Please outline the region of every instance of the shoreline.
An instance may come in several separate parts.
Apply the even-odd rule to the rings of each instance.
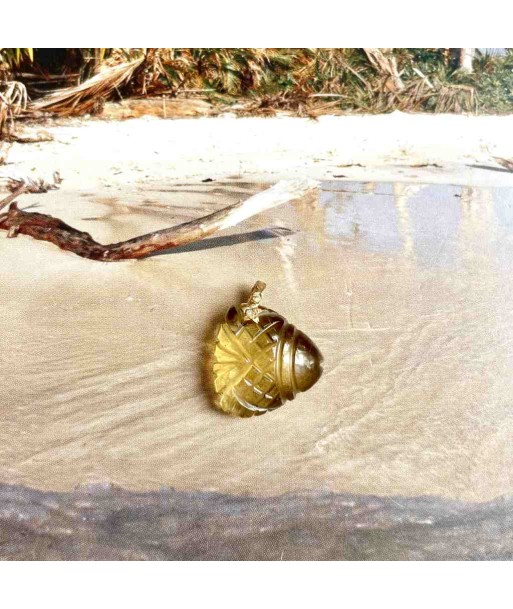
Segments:
[[[116,121],[97,119],[60,119],[57,124],[47,123],[44,129],[54,140],[32,144],[14,143],[7,154],[6,164],[0,166],[0,184],[7,176],[50,175],[57,169],[65,181],[64,187],[76,190],[99,190],[159,182],[174,184],[184,181],[198,183],[204,180],[246,180],[252,182],[271,182],[298,176],[319,180],[390,181],[486,186],[513,186],[513,173],[502,168],[492,157],[513,158],[513,143],[509,135],[513,129],[513,116],[480,116],[409,114],[395,112],[385,115],[320,116],[317,120],[285,116],[240,118],[228,114],[216,117],[169,119],[145,117]]]

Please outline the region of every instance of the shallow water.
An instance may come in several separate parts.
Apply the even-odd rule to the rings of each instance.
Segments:
[[[100,263],[84,260],[27,237],[0,239],[1,333],[0,338],[2,417],[0,428],[0,479],[48,489],[68,489],[85,482],[110,481],[131,488],[213,489],[231,493],[272,494],[311,488],[388,495],[432,494],[480,501],[513,491],[513,305],[511,275],[513,264],[513,190],[443,186],[326,182],[319,201],[283,207],[250,220],[231,234],[138,262]],[[233,419],[211,409],[201,373],[206,339],[212,335],[214,321],[258,279],[268,282],[264,301],[313,338],[324,354],[324,375],[314,388],[273,413],[251,419]],[[182,186],[169,192],[151,190],[135,193],[128,205],[119,198],[96,199],[93,193],[60,193],[35,200],[46,211],[106,242],[127,238],[217,209],[260,188],[253,184]]]

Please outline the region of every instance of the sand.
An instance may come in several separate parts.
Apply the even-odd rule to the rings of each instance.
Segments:
[[[87,482],[112,482],[131,489],[155,489],[163,486],[262,495],[309,489],[410,496],[427,494],[460,499],[483,500],[513,491],[512,357],[511,216],[512,174],[466,166],[491,165],[490,152],[507,157],[506,129],[512,118],[396,117],[327,117],[314,122],[297,119],[204,119],[176,121],[141,119],[119,123],[89,122],[48,128],[56,142],[12,147],[3,175],[60,170],[65,180],[58,192],[23,197],[23,203],[59,217],[104,242],[120,240],[198,216],[249,195],[282,177],[300,174],[325,180],[320,201],[282,207],[250,220],[223,237],[137,262],[101,263],[84,260],[27,237],[0,240],[1,377],[0,479],[45,489],[66,490]],[[273,413],[249,420],[229,418],[211,409],[203,378],[204,351],[217,319],[257,278],[267,282],[266,302],[315,339],[325,357],[325,375],[311,391]],[[386,175],[415,184],[358,184],[333,176],[336,171],[356,178]],[[430,123],[410,145],[411,154],[392,162],[415,123]],[[460,136],[440,148],[434,135],[434,120],[439,118],[438,138],[450,122]],[[397,141],[385,141],[387,121],[399,128]],[[399,167],[405,164],[440,163],[440,168]],[[341,168],[337,165],[365,161],[370,167]],[[375,160],[357,145],[366,138]],[[422,182],[449,181],[455,186],[429,186]],[[382,136],[372,141],[371,132],[379,126]]]
[[[15,144],[9,154],[9,165],[0,168],[0,179],[7,174],[26,175],[31,173],[46,174],[60,168],[68,189],[81,191],[93,188],[95,192],[139,185],[147,188],[154,182],[160,187],[166,183],[199,181],[207,178],[248,180],[266,182],[299,175],[326,180],[340,175],[353,180],[395,181],[486,185],[513,184],[513,174],[503,171],[493,160],[494,156],[513,158],[513,116],[471,116],[407,114],[396,112],[386,115],[322,116],[315,120],[282,116],[274,118],[238,118],[228,115],[212,118],[165,120],[149,117],[124,121],[69,120],[47,125],[44,130],[56,139],[33,145]]]

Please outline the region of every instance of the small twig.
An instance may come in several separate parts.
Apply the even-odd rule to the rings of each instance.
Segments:
[[[499,157],[493,157],[496,162],[506,169],[513,172],[513,160]]]
[[[18,143],[22,144],[26,144],[46,142],[53,141],[54,139],[52,135],[44,131],[40,131],[34,134],[28,133],[15,134],[15,133],[9,134],[7,138],[9,141]]]
[[[53,181],[48,181],[43,178],[33,178],[29,177],[25,178],[18,178],[10,177],[8,180],[8,187],[10,191],[14,193],[19,187],[24,186],[24,190],[20,192],[27,192],[35,194],[40,193],[45,193],[51,190],[56,190],[63,181],[58,170],[53,173]]]
[[[8,180],[8,188],[12,193],[0,201],[0,210],[2,210],[19,196],[24,193],[45,193],[51,190],[58,189],[60,184],[63,182],[59,172],[55,171],[53,175],[53,181],[49,182],[42,178],[16,178],[10,177]],[[4,218],[7,214],[4,213],[0,218]]]
[[[434,86],[433,85],[425,74],[419,69],[414,66],[412,66],[413,71],[425,82],[429,89],[434,90]]]
[[[13,201],[20,195],[25,192],[26,192],[27,188],[25,184],[24,183],[20,185],[19,185],[13,192],[2,200],[0,202],[0,210],[7,206],[8,205]]]
[[[341,98],[345,97],[345,96],[341,94],[329,93],[315,93],[308,96],[311,98]]]
[[[212,88],[201,89],[199,88],[193,88],[191,89],[182,89],[178,92],[181,93],[203,93],[216,92],[216,89]]]
[[[196,220],[144,235],[122,242],[106,245],[96,242],[88,233],[80,231],[49,215],[20,210],[14,202],[6,213],[0,215],[0,229],[8,231],[9,237],[25,234],[39,240],[49,241],[64,250],[70,251],[82,257],[102,261],[113,261],[143,258],[158,251],[168,249],[200,240],[218,231],[232,227],[253,216],[282,204],[300,199],[317,191],[318,183],[311,180],[299,180],[295,181],[282,181],[270,188],[251,197],[245,201],[230,206]],[[8,199],[13,200],[14,196],[10,195]]]

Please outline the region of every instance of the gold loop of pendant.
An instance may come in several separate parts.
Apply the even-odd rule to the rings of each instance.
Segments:
[[[257,281],[251,291],[247,302],[241,303],[240,307],[244,314],[244,319],[254,321],[258,323],[261,310],[260,304],[262,300],[262,293],[266,286],[265,282]]]

